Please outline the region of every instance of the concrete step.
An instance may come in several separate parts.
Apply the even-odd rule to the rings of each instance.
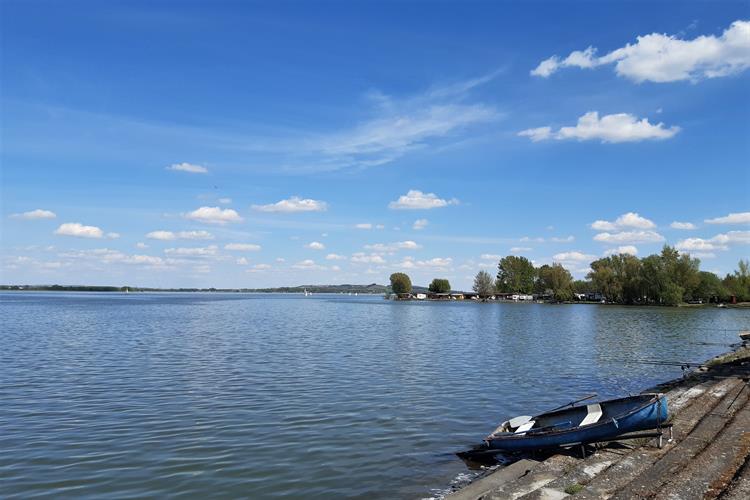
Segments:
[[[494,489],[506,483],[511,482],[528,474],[537,466],[539,465],[539,461],[527,460],[521,460],[493,472],[475,481],[455,492],[447,496],[445,500],[475,500],[484,496]]]
[[[741,407],[716,438],[693,460],[675,476],[669,479],[661,488],[655,497],[657,500],[702,498],[706,499],[718,497],[723,491],[727,489],[738,470],[744,465],[750,453],[750,405],[745,397],[746,403]],[[734,405],[740,405],[740,397],[738,397]],[[744,386],[742,390],[747,393],[750,389]]]
[[[738,391],[740,382],[735,379],[726,380],[705,382],[695,386],[684,393],[682,397],[670,402],[670,410],[674,427],[674,439],[672,443],[665,443],[662,449],[649,446],[637,448],[627,453],[618,461],[588,481],[583,483],[584,488],[576,495],[576,499],[590,500],[611,497],[614,493],[628,485],[632,480],[643,473],[680,443],[699,423],[712,410],[734,389]]]
[[[717,404],[707,411],[690,433],[675,445],[667,449],[667,453],[662,456],[652,465],[631,479],[627,485],[617,491],[613,498],[620,500],[627,500],[635,498],[652,498],[667,481],[672,478],[688,465],[690,461],[705,449],[725,427],[732,419],[739,409],[743,407],[748,399],[748,391],[743,391],[735,403],[730,407],[732,401],[744,382],[730,378],[730,382],[734,381],[728,391],[709,391],[709,395],[719,393],[723,395]],[[686,413],[691,409],[687,408]]]
[[[579,458],[569,455],[555,455],[540,463],[526,475],[510,482],[500,485],[483,497],[483,499],[498,500],[516,499],[543,487],[563,475],[578,462]]]

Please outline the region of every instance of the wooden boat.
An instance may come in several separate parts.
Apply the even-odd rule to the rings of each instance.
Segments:
[[[585,405],[575,406],[534,416],[519,416],[504,422],[491,434],[485,438],[486,448],[507,451],[526,451],[562,447],[613,440],[619,436],[634,432],[659,428],[668,418],[667,398],[662,394],[653,393],[634,396]]]

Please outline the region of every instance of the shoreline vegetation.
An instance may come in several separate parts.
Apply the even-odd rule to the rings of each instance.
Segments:
[[[526,257],[509,255],[498,260],[496,277],[483,270],[474,277],[473,292],[453,290],[448,279],[436,278],[426,287],[414,286],[406,273],[398,272],[390,275],[390,286],[377,284],[304,285],[289,287],[248,288],[200,288],[196,287],[168,288],[123,286],[71,285],[0,285],[0,291],[95,292],[159,292],[274,293],[380,295],[396,300],[459,300],[564,303],[597,303],[627,305],[692,306],[712,304],[729,307],[750,307],[750,260],[740,260],[736,271],[722,278],[711,272],[700,270],[700,260],[680,253],[672,247],[664,246],[660,253],[641,258],[628,254],[613,255],[590,262],[590,271],[583,280],[575,280],[569,270],[559,263],[537,267]]]
[[[526,257],[509,255],[500,259],[497,266],[498,270],[495,279],[486,271],[479,271],[474,278],[473,293],[453,292],[447,279],[434,278],[426,293],[414,292],[409,276],[399,272],[391,275],[391,298],[398,300],[453,299],[536,301],[559,303],[591,302],[626,305],[653,305],[666,306],[716,304],[739,305],[750,301],[750,261],[740,259],[737,270],[722,279],[714,273],[700,270],[700,260],[678,251],[666,244],[660,253],[641,258],[628,254],[621,253],[598,259],[589,264],[590,271],[584,280],[574,280],[571,272],[559,263],[537,267]]]

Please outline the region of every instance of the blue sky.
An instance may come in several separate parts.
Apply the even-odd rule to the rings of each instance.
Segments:
[[[702,268],[724,275],[750,254],[750,2],[437,2],[7,2],[2,2],[2,242],[1,282],[161,286],[257,287],[319,283],[385,283],[393,271],[406,271],[418,285],[446,276],[456,288],[468,289],[478,269],[495,270],[498,256],[520,253],[538,264],[560,262],[582,278],[590,261],[611,252],[656,253],[665,242],[702,259]]]

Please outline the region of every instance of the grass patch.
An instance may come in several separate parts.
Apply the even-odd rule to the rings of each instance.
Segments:
[[[575,483],[575,484],[567,486],[564,490],[565,493],[570,495],[574,495],[583,490],[585,486],[579,483]]]

